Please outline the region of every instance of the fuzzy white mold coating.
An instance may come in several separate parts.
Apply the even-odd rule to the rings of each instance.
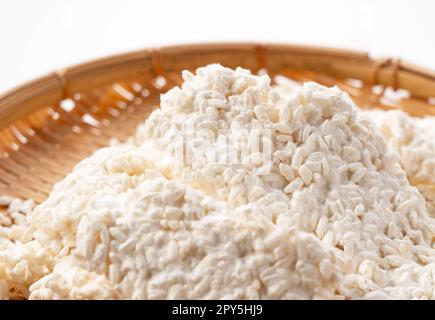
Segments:
[[[161,108],[152,113],[129,143],[102,149],[80,163],[64,180],[57,184],[47,200],[33,210],[26,233],[35,239],[22,245],[44,247],[44,270],[26,269],[33,284],[23,283],[23,294],[32,299],[112,298],[117,299],[214,299],[403,298],[433,298],[435,258],[432,240],[435,229],[434,220],[429,217],[424,198],[409,183],[398,153],[389,147],[371,119],[359,111],[347,94],[336,88],[327,88],[311,82],[286,90],[274,90],[267,75],[256,76],[241,68],[232,70],[216,64],[197,69],[196,74],[183,72],[184,83],[161,96]],[[9,272],[18,261],[0,255],[0,274]],[[175,143],[181,142],[184,158],[180,163]],[[8,293],[10,282],[5,282],[3,291]],[[232,158],[221,159],[222,154]]]

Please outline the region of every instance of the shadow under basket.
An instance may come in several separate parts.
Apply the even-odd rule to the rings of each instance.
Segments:
[[[54,184],[68,174],[77,163],[98,148],[107,146],[112,138],[123,140],[134,133],[136,126],[145,120],[152,110],[158,107],[160,94],[181,83],[180,72],[185,69],[193,71],[198,67],[217,62],[232,69],[239,66],[255,71],[266,70],[273,79],[280,75],[302,82],[312,80],[328,86],[336,85],[350,94],[360,107],[376,107],[384,109],[401,109],[414,116],[435,115],[435,72],[406,63],[397,59],[372,59],[367,53],[333,49],[276,44],[222,43],[175,46],[143,50],[101,59],[58,71],[24,85],[0,96],[0,194],[33,199],[37,202],[43,201],[48,195]]]

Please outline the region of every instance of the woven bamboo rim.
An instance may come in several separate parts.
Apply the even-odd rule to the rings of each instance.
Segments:
[[[38,202],[44,201],[53,185],[67,174],[77,162],[91,154],[94,150],[106,145],[113,136],[123,139],[132,134],[137,126],[158,104],[160,93],[180,83],[180,72],[185,69],[193,70],[197,67],[216,62],[232,68],[240,66],[256,71],[266,69],[272,76],[283,75],[299,81],[313,80],[329,86],[337,85],[349,93],[360,106],[374,106],[386,109],[399,108],[415,116],[435,115],[435,73],[430,70],[412,65],[397,59],[374,59],[364,52],[290,45],[239,43],[222,43],[218,44],[173,46],[156,49],[148,49],[105,58],[64,69],[33,81],[0,96],[0,193],[23,198],[31,198]],[[386,95],[387,90],[399,90],[405,94],[404,98],[392,98]]]

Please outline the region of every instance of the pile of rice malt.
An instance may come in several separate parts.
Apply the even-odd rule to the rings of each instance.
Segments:
[[[408,177],[411,184],[417,187],[426,200],[427,208],[431,216],[435,218],[435,117],[414,118],[401,111],[396,110],[386,112],[374,109],[366,111],[372,118],[390,147],[394,150],[399,153],[401,158],[400,162]]]
[[[268,75],[256,76],[240,68],[232,70],[216,64],[197,69],[196,74],[183,72],[184,85],[172,89],[161,97],[161,108],[152,113],[129,143],[101,149],[77,165],[65,179],[57,184],[47,200],[32,211],[26,225],[0,228],[0,297],[9,298],[20,296],[32,299],[276,299],[435,298],[435,262],[433,204],[434,195],[425,189],[434,179],[434,146],[417,128],[417,122],[401,113],[395,114],[396,123],[358,109],[347,94],[336,88],[327,88],[312,82],[287,90],[272,88]],[[428,145],[419,149],[423,140]]]

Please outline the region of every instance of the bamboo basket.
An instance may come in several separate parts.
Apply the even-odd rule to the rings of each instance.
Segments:
[[[193,70],[208,63],[219,63],[232,68],[240,66],[256,71],[264,69],[273,77],[282,75],[298,81],[313,80],[328,86],[336,85],[348,92],[361,107],[399,108],[415,116],[435,115],[435,72],[406,63],[397,59],[373,59],[367,53],[343,50],[291,45],[239,43],[222,43],[176,46],[143,50],[101,59],[60,70],[33,81],[0,96],[0,194],[33,199],[37,202],[43,201],[51,190],[53,185],[71,171],[75,164],[92,153],[96,149],[107,145],[112,137],[123,139],[134,133],[135,127],[146,118],[159,103],[159,94],[180,83],[180,72],[185,69]],[[386,92],[401,92],[401,98],[388,96]]]

